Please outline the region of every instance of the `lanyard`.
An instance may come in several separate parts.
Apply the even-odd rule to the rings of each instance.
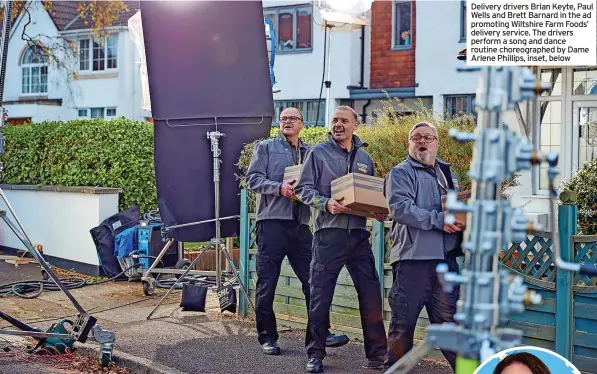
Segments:
[[[445,183],[445,186],[441,184],[440,180],[437,176],[437,174],[436,173],[436,178],[439,186],[447,193],[448,191],[448,183],[446,178],[443,172],[438,168],[437,170],[439,171],[443,178]]]

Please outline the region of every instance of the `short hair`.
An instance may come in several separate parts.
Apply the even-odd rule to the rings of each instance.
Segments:
[[[493,374],[500,374],[509,366],[514,363],[519,363],[524,365],[528,367],[530,371],[534,374],[551,374],[549,369],[544,362],[543,362],[536,356],[530,353],[524,352],[520,352],[518,353],[509,355],[500,362],[496,367],[493,372]]]
[[[353,115],[356,122],[358,122],[358,115],[357,113],[352,107],[344,105],[343,105],[336,107],[336,111],[340,110],[344,110],[352,112]]]
[[[428,127],[434,132],[435,136],[439,139],[437,129],[435,126],[428,122],[423,121],[416,124],[411,128],[408,135],[408,139],[410,139],[413,131],[418,128],[423,127]]]
[[[300,119],[303,120],[303,118],[304,118],[302,113],[298,108],[294,107],[287,107],[285,108],[281,108],[280,114],[281,116],[281,113],[285,110],[289,109],[293,109],[298,111],[301,117]]]

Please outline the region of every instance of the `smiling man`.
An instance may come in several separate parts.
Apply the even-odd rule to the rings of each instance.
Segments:
[[[259,342],[262,346],[263,353],[270,355],[279,355],[281,351],[277,343],[278,337],[276,319],[273,307],[275,292],[284,258],[288,257],[290,264],[300,281],[308,310],[310,301],[309,276],[309,267],[312,257],[312,235],[309,228],[310,208],[293,198],[295,193],[293,185],[296,181],[283,182],[285,167],[301,164],[309,147],[300,140],[299,135],[304,126],[303,116],[297,108],[286,108],[280,115],[280,129],[277,137],[260,142],[256,147],[246,176],[247,188],[260,194],[257,215],[257,241],[258,251],[256,268],[257,272],[256,297],[256,324]],[[336,336],[328,333],[329,325],[326,325],[326,345],[330,347],[338,347],[348,343],[349,339],[344,335]]]
[[[409,155],[407,160],[396,166],[386,175],[385,194],[394,224],[391,235],[392,241],[390,260],[393,269],[394,281],[388,297],[391,310],[391,319],[388,334],[389,352],[387,365],[390,366],[412,348],[416,323],[424,305],[431,323],[453,322],[453,317],[459,297],[459,286],[455,287],[453,292],[449,293],[444,292],[436,271],[438,263],[447,263],[450,272],[459,272],[457,257],[461,256],[462,231],[465,223],[457,220],[453,225],[444,222],[445,215],[442,209],[441,197],[458,184],[457,179],[450,171],[450,165],[437,158],[439,140],[436,128],[428,122],[420,122],[409,131]],[[455,369],[455,353],[448,351],[442,351],[451,366]]]
[[[329,321],[329,314],[336,283],[341,269],[346,266],[357,292],[363,332],[365,353],[367,359],[366,368],[378,369],[382,368],[387,355],[387,341],[382,315],[382,298],[372,250],[366,225],[366,218],[350,214],[350,209],[331,198],[331,181],[352,172],[374,175],[374,166],[371,157],[363,149],[366,145],[354,133],[357,128],[358,115],[351,107],[341,106],[336,109],[332,119],[332,130],[326,141],[313,147],[306,156],[296,189],[297,196],[301,201],[315,210],[314,221],[313,260],[311,264],[310,284],[311,300],[309,311],[307,328],[312,339],[307,343],[308,362],[305,369],[309,372],[319,373],[323,371],[323,360],[326,356],[325,345],[327,327],[323,321]],[[386,217],[374,217],[382,221]]]

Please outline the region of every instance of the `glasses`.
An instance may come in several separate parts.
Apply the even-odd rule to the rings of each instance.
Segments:
[[[438,138],[433,135],[424,135],[426,136],[415,135],[410,138],[411,141],[416,142],[420,142],[424,139],[425,143],[430,143],[437,139]]]
[[[292,116],[290,117],[282,117],[280,118],[280,122],[285,122],[289,121],[289,122],[294,124],[296,121],[301,120],[301,119],[297,117]]]

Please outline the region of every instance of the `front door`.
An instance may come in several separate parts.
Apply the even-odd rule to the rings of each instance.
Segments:
[[[573,121],[575,132],[578,136],[573,148],[574,150],[573,167],[576,169],[582,169],[584,163],[597,159],[597,101],[578,101],[573,103]]]

